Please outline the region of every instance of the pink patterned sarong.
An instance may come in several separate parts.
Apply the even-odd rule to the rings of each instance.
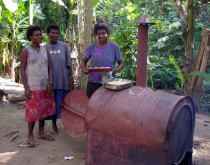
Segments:
[[[32,96],[31,100],[30,100],[26,98],[26,107],[25,120],[28,122],[38,121],[43,119],[54,114],[55,114],[55,104],[54,97],[53,95],[49,96],[47,94],[44,90],[38,90],[36,91],[32,91]]]

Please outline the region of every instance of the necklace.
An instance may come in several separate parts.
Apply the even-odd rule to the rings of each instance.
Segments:
[[[38,46],[36,47],[31,45],[31,48],[38,53],[40,52],[40,46]]]

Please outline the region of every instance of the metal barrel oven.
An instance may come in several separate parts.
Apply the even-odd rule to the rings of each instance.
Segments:
[[[193,133],[195,122],[195,114],[194,105],[190,97],[186,96],[180,96],[158,92],[155,92],[148,88],[143,88],[139,86],[135,86],[121,91],[112,91],[102,87],[97,90],[89,100],[85,97],[83,93],[79,91],[73,91],[64,99],[64,107],[62,113],[62,121],[65,127],[71,135],[75,136],[83,134],[87,131],[87,165],[174,165],[190,165],[192,162],[192,155]],[[87,101],[79,103],[78,99]],[[74,123],[74,117],[76,118]]]

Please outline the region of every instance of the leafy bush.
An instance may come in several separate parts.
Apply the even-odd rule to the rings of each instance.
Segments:
[[[180,81],[175,71],[176,71],[176,69],[172,63],[166,58],[165,57],[153,56],[149,56],[148,67],[148,85],[152,87],[152,88],[161,89],[174,89]]]

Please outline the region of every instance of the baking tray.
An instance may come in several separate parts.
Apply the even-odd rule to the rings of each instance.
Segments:
[[[112,71],[112,68],[110,67],[98,67],[92,68],[90,67],[86,69],[90,72],[108,72]]]
[[[105,83],[104,82],[104,87],[108,89],[117,91],[129,88],[133,86],[134,81],[126,79],[115,79],[110,81],[109,81]]]

